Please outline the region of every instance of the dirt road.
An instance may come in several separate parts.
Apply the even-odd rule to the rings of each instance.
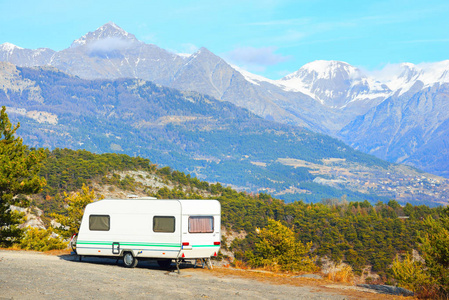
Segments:
[[[316,286],[306,286],[278,285],[251,279],[232,276],[223,276],[207,270],[197,269],[190,267],[182,269],[180,276],[175,272],[160,270],[156,263],[149,261],[140,262],[136,268],[132,269],[123,268],[121,262],[117,265],[115,259],[84,258],[80,263],[75,255],[64,255],[56,256],[33,252],[0,250],[0,299],[170,299],[195,299],[199,298],[216,299],[222,299],[226,298],[237,299],[354,299],[365,298],[363,293],[352,295],[343,290],[333,289],[323,289]],[[371,298],[375,295],[366,293],[366,298]]]

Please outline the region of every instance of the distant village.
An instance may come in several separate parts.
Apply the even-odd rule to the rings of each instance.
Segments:
[[[443,178],[440,179],[428,177],[424,175],[407,176],[390,173],[386,173],[387,177],[383,176],[379,177],[374,176],[370,178],[358,179],[352,179],[354,185],[365,192],[370,192],[384,196],[393,197],[397,200],[401,201],[419,202],[430,201],[442,204],[448,204],[449,200],[447,193],[449,189],[449,182]]]

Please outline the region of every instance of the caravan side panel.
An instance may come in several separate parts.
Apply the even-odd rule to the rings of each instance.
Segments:
[[[178,257],[181,246],[181,206],[179,201],[149,200],[101,200],[87,206],[83,218],[77,242],[77,254],[82,255],[109,256],[121,256],[124,251],[131,251],[135,257],[162,258],[174,258]],[[92,218],[99,218],[98,222],[106,223],[109,217],[109,227],[106,231],[107,224],[92,226]]]

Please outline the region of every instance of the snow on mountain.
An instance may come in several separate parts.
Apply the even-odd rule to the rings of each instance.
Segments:
[[[193,54],[188,53],[176,53],[176,55],[178,55],[180,57],[186,59],[184,58],[188,58]]]
[[[410,90],[418,82],[422,83],[423,88],[431,86],[438,83],[438,84],[449,83],[449,60],[439,62],[431,63],[424,63],[416,65],[409,63],[404,63],[393,65],[388,65],[382,70],[373,74],[375,76],[386,85],[394,92],[398,92],[399,96]]]
[[[232,67],[239,72],[250,82],[254,84],[265,82],[277,85],[287,91],[300,92],[309,96],[326,106],[333,108],[343,109],[358,102],[385,99],[395,94],[401,95],[408,91],[418,82],[422,83],[423,88],[436,84],[449,83],[449,60],[432,63],[424,63],[417,65],[410,63],[405,63],[393,65],[388,65],[381,71],[367,73],[345,62],[319,60],[308,63],[295,72],[279,80],[272,80],[251,73],[235,66]]]
[[[100,27],[96,30],[94,32],[90,32],[80,38],[76,40],[72,43],[71,48],[89,44],[90,43],[97,41],[108,39],[121,40],[125,41],[138,42],[135,36],[127,32],[113,22],[109,22]]]
[[[8,53],[11,54],[14,50],[19,49],[24,49],[20,47],[10,43],[7,42],[0,45],[0,51],[10,52]]]
[[[378,73],[367,73],[345,62],[320,60],[308,63],[295,72],[279,80],[271,80],[228,64],[222,59],[203,47],[191,55],[175,54],[151,44],[138,41],[135,36],[125,31],[114,23],[110,22],[74,41],[70,47],[58,52],[48,49],[24,49],[8,43],[0,45],[0,61],[7,61],[19,66],[37,66],[50,65],[63,71],[86,79],[105,78],[139,78],[175,88],[200,92],[242,106],[263,117],[294,124],[307,124],[312,129],[327,133],[339,130],[356,117],[365,113],[391,96],[399,95],[415,87],[413,91],[438,82],[449,82],[449,61],[416,65],[410,64],[392,65]],[[305,122],[304,114],[308,114]]]
[[[30,67],[40,65],[46,65],[55,51],[47,48],[31,49],[26,49],[7,42],[0,45],[0,61],[6,61],[12,63],[16,65]]]
[[[298,78],[303,78],[303,81],[310,84],[319,79],[327,79],[327,80],[335,78],[339,76],[343,76],[347,79],[354,78],[358,78],[362,76],[360,70],[352,66],[345,62],[333,61],[318,60],[309,63],[305,65],[297,71],[292,74],[285,76],[282,80],[288,81],[290,79]]]
[[[419,64],[418,67],[421,68],[422,72],[418,79],[422,81],[425,85],[429,85],[433,83],[449,83],[449,60],[433,63],[427,63]]]
[[[261,82],[266,82],[277,85],[277,81],[266,78],[260,75],[257,75],[243,69],[235,65],[230,65],[231,67],[237,71],[249,82],[256,85],[260,85]]]
[[[345,62],[319,60],[306,64],[297,71],[277,81],[278,83],[285,86],[288,90],[301,92],[311,96],[324,105],[333,108],[342,109],[352,102],[359,100],[370,100],[388,96],[391,92],[387,87],[373,78],[367,76],[359,69]]]

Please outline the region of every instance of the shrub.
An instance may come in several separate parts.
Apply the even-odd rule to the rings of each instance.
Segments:
[[[413,259],[412,254],[411,256],[408,252],[402,262],[398,256],[393,262],[392,269],[394,276],[399,286],[417,292],[425,286],[429,286],[431,283],[431,278],[427,273],[422,263]]]
[[[317,270],[317,266],[314,264],[314,260],[311,256],[310,251],[313,243],[302,244],[300,241],[296,241],[293,231],[281,223],[282,222],[270,219],[268,222],[268,226],[260,231],[258,235],[258,241],[256,242],[254,252],[248,252],[244,254],[246,256],[250,265],[254,267],[260,267],[271,268],[275,270],[292,271],[313,271]]]
[[[53,230],[51,227],[47,229],[31,228],[31,227],[26,231],[25,235],[20,244],[20,248],[27,250],[45,251],[52,250],[58,250],[67,248],[67,243],[63,241],[58,237],[53,237]]]
[[[439,219],[435,219],[430,216],[426,219],[424,223],[427,227],[427,230],[420,237],[420,243],[421,241],[420,249],[422,253],[428,273],[435,281],[438,292],[442,297],[449,297],[449,208],[446,208],[443,215]]]
[[[327,274],[327,278],[330,280],[338,282],[352,283],[354,278],[354,275],[352,267],[348,265],[346,265],[340,268],[334,268]]]
[[[70,238],[74,233],[78,233],[79,229],[86,205],[93,202],[96,197],[95,192],[88,187],[83,184],[81,192],[68,195],[65,192],[64,194],[66,198],[64,200],[67,205],[67,210],[65,215],[59,214],[52,214],[56,221],[62,225],[56,229],[61,236],[65,238]]]

